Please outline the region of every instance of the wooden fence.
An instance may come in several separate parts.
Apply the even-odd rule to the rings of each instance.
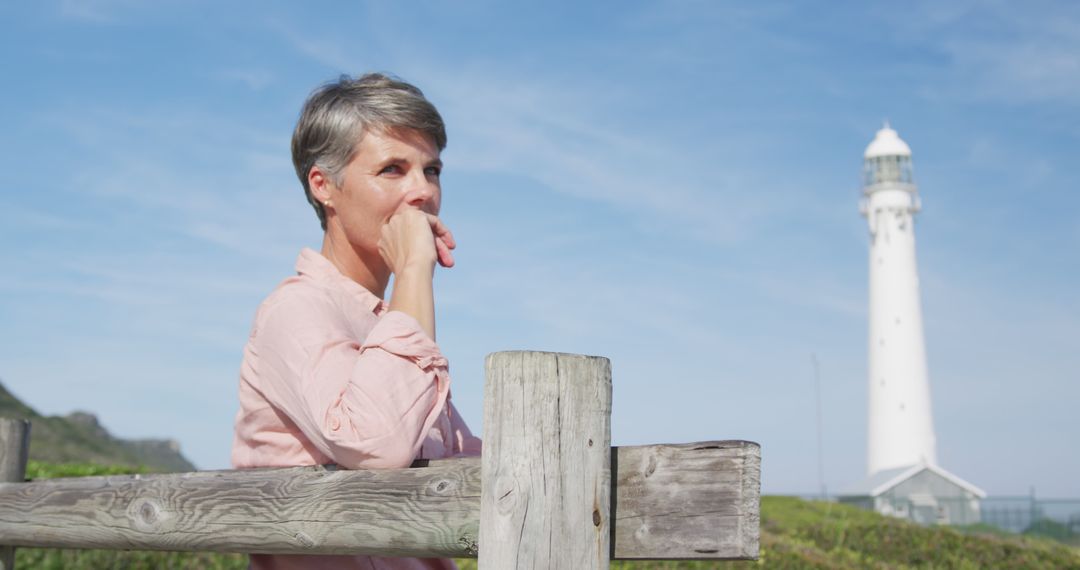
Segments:
[[[340,470],[327,466],[77,478],[24,482],[29,426],[26,421],[4,420],[0,425],[0,482],[0,505],[1,570],[12,568],[13,547],[40,547],[307,554],[363,554],[387,556],[478,557],[481,569],[539,568],[578,570],[607,568],[611,559],[754,559],[758,557],[760,447],[752,441],[610,447],[611,371],[606,358],[539,352],[501,352],[487,357],[482,457],[421,461],[406,469],[367,471]]]

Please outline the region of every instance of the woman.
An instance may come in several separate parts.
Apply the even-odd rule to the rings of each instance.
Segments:
[[[415,86],[380,74],[367,74],[355,80],[346,76],[315,91],[305,104],[292,138],[292,155],[297,174],[325,232],[320,253],[304,248],[296,262],[296,275],[285,279],[259,307],[244,354],[240,376],[240,410],[236,419],[232,461],[235,468],[306,465],[334,463],[349,469],[403,468],[415,459],[479,453],[480,441],[472,435],[450,401],[448,366],[436,343],[432,281],[435,263],[453,266],[454,237],[438,217],[441,199],[439,156],[447,141],[441,115]],[[450,560],[330,556],[251,556],[252,568],[403,569],[455,568]],[[389,304],[383,300],[391,275],[395,278]]]

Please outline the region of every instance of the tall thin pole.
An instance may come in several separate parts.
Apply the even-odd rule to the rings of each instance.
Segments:
[[[823,422],[822,407],[819,364],[815,353],[811,353],[811,357],[814,375],[816,407],[817,433],[817,451],[819,487],[822,501],[827,499],[827,493],[824,476],[823,447]]]

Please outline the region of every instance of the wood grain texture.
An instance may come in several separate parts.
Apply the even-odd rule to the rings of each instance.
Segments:
[[[23,420],[0,418],[0,482],[20,482],[24,481],[28,457],[30,430],[30,422]],[[14,547],[10,543],[0,542],[5,545],[0,547],[0,570],[10,570],[14,568]]]
[[[759,551],[760,447],[754,443],[742,441],[717,441],[689,444],[621,447],[614,450],[616,498],[613,513],[616,523],[612,557],[619,559],[757,559]]]
[[[426,467],[380,471],[335,471],[317,467],[62,479],[0,485],[0,544],[48,547],[238,552],[309,553],[353,553],[476,557],[480,514],[480,458],[433,460]],[[716,441],[685,444],[611,448],[615,559],[654,558],[735,559],[757,556],[760,451],[756,443],[740,441]]]
[[[349,471],[310,467],[60,479],[18,484],[0,484],[0,543],[22,546],[261,553],[364,554],[392,556],[475,556],[478,520],[480,466],[478,459],[433,462],[429,467],[378,471]]]
[[[483,466],[479,565],[481,569],[523,569],[590,570],[610,567],[610,447],[611,369],[607,358],[523,351],[489,354],[486,363]]]

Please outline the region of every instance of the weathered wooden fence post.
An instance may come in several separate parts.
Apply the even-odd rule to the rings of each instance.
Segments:
[[[493,353],[486,358],[486,365],[479,547],[479,565],[482,570],[539,569],[564,570],[592,570],[609,568],[611,479],[610,460],[611,366],[607,358],[565,354],[522,351]]]
[[[29,445],[30,421],[0,418],[0,482],[24,482],[28,457]],[[0,570],[10,570],[14,568],[14,560],[15,548],[11,546],[0,546]]]

